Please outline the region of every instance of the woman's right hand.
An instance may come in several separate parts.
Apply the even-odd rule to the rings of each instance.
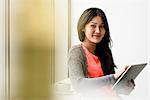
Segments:
[[[127,66],[122,69],[118,71],[114,74],[114,78],[117,80],[120,76],[129,66]]]

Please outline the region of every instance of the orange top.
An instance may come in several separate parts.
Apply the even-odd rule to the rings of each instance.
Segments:
[[[87,59],[88,71],[88,77],[91,78],[99,77],[104,76],[103,70],[102,70],[100,61],[97,56],[96,56],[90,52],[89,52],[87,48],[83,46],[83,49],[85,53]]]

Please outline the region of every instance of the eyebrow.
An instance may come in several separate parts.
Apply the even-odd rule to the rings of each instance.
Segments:
[[[98,23],[92,21],[91,23],[96,24]],[[103,22],[102,24],[104,24]]]
[[[90,23],[97,24],[96,22],[92,22]]]

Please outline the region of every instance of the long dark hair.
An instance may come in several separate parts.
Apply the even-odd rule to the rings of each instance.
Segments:
[[[96,46],[95,55],[97,55],[98,56],[100,61],[101,61],[103,71],[105,75],[114,74],[115,72],[114,67],[116,67],[114,63],[114,61],[112,55],[111,48],[110,50],[111,42],[110,33],[108,24],[107,19],[105,14],[101,9],[97,8],[88,8],[90,9],[86,9],[83,13],[79,19],[77,28],[78,32],[79,39],[82,43],[83,42],[85,38],[85,34],[82,30],[86,27],[84,26],[89,23],[95,16],[100,16],[102,18],[104,25],[104,27],[106,31],[104,36],[100,43],[99,42]]]

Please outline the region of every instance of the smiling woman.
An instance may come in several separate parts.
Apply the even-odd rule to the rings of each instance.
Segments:
[[[150,47],[149,42],[150,44],[149,34],[149,30],[150,30],[149,26],[150,20],[149,21],[150,16],[149,12],[150,8],[149,9],[150,2],[147,0],[117,0],[113,1],[109,0],[82,0],[71,0],[71,46],[81,43],[78,38],[77,30],[76,26],[79,18],[83,11],[88,8],[93,7],[97,7],[103,9],[107,17],[108,23],[109,21],[109,26],[111,34],[110,34],[113,41],[113,43],[112,52],[115,63],[118,68],[119,69],[115,69],[116,71],[126,65],[141,63],[145,62],[149,62],[148,56],[149,58],[150,56]],[[146,69],[142,77],[142,78],[137,79],[135,80],[136,86],[136,87],[132,92],[128,98],[136,98],[147,99],[149,91],[150,90],[146,87],[149,87],[148,82],[149,84],[148,79],[144,78],[143,77],[145,77],[149,76],[148,71]],[[140,92],[143,91],[145,92]]]
[[[73,88],[79,93],[84,94],[89,97],[94,95],[97,96],[102,96],[110,98],[115,97],[113,98],[120,99],[117,93],[111,89],[112,85],[115,83],[118,78],[125,70],[126,69],[124,69],[119,72],[115,73],[115,69],[116,65],[115,66],[110,46],[111,41],[109,28],[107,20],[105,13],[101,9],[97,8],[87,8],[82,14],[79,19],[77,29],[78,29],[78,33],[79,39],[81,42],[81,44],[76,45],[72,47],[69,51],[68,58],[68,63],[70,80],[71,80]],[[129,87],[129,91],[127,90],[130,93],[133,88],[133,82],[131,85],[127,83],[128,85],[124,87]]]

